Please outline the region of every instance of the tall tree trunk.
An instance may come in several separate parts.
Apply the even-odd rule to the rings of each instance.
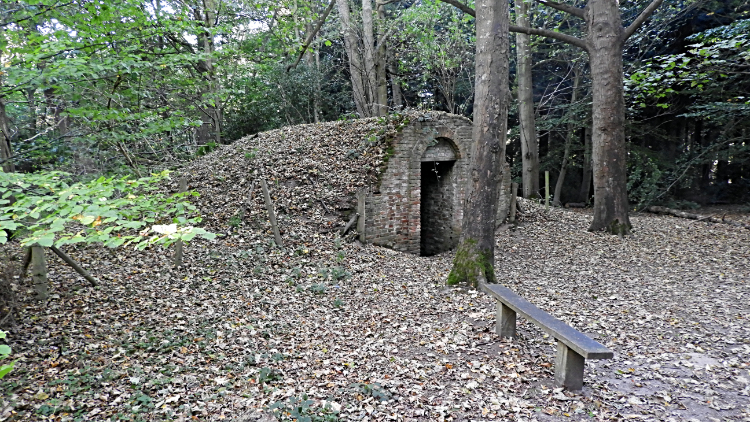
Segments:
[[[305,50],[305,62],[310,70],[315,69],[313,102],[313,123],[319,123],[320,107],[320,93],[321,91],[319,75],[320,66],[319,57],[319,50],[311,45]],[[309,36],[315,30],[312,22],[306,23],[306,36]],[[312,3],[312,7],[315,8],[315,3]]]
[[[572,141],[575,135],[575,125],[572,123],[568,123],[567,134],[565,142],[563,160],[562,158],[561,169],[556,184],[554,192],[553,206],[562,206],[561,195],[562,187],[565,180]],[[580,82],[581,72],[578,65],[574,63],[574,77],[573,88],[571,96],[570,107],[569,113],[572,114],[572,110],[577,100],[577,95]]]
[[[530,45],[530,36],[522,33],[516,33],[517,71],[518,95],[518,106],[522,160],[522,175],[523,197],[528,198],[534,195],[539,195],[539,152],[538,139],[536,135],[533,95],[532,69]],[[516,25],[522,27],[529,27],[528,10],[528,4],[524,1],[515,1]]]
[[[631,227],[628,214],[628,204],[626,186],[626,150],[623,124],[625,117],[622,59],[622,48],[625,42],[652,14],[662,4],[664,0],[653,0],[626,29],[622,27],[618,8],[619,2],[611,0],[590,0],[584,9],[562,3],[538,1],[546,6],[586,20],[587,32],[585,41],[576,37],[545,29],[510,26],[509,31],[540,35],[559,40],[586,50],[589,54],[592,72],[593,112],[592,120],[595,201],[594,218],[589,230],[605,229],[610,233],[623,235],[629,232]],[[474,12],[471,8],[456,0],[442,0],[470,14]]]
[[[362,0],[363,43],[364,47],[363,49],[365,65],[365,69],[366,93],[370,110],[370,116],[379,116],[379,109],[376,89],[377,85],[377,71],[375,61],[375,42],[374,33],[373,12],[371,0]]]
[[[606,229],[610,233],[623,235],[629,233],[632,226],[629,220],[628,210],[626,162],[627,156],[624,129],[625,106],[624,101],[622,55],[624,37],[618,3],[611,0],[590,0],[585,10],[587,26],[588,49],[592,76],[592,96],[593,122],[592,145],[594,192],[594,215],[589,231]]]
[[[314,52],[314,61],[316,73],[315,82],[314,105],[314,122],[319,124],[320,120],[321,111],[320,107],[321,91],[320,64],[320,51],[316,48]]]
[[[579,192],[579,201],[583,203],[587,203],[589,199],[592,179],[592,160],[591,131],[588,127],[584,127],[583,129],[584,145],[584,159],[582,169],[583,169],[582,180]]]
[[[217,145],[221,144],[221,105],[218,93],[218,83],[216,79],[216,73],[213,61],[214,45],[213,36],[210,29],[215,26],[217,7],[215,0],[203,0],[203,12],[202,19],[205,30],[201,35],[203,51],[205,57],[204,61],[206,69],[204,73],[207,80],[206,94],[208,101],[204,101],[205,115],[204,123],[209,125],[207,129],[211,133],[205,135],[212,139]]]
[[[380,38],[378,42],[376,58],[376,78],[377,82],[376,91],[378,114],[380,116],[385,116],[388,112],[388,98],[386,65],[387,61],[387,47],[385,39]],[[379,25],[383,33],[385,26],[385,4],[376,0],[377,10],[377,14]],[[380,34],[381,37],[384,35]]]
[[[370,117],[370,111],[368,106],[364,83],[362,76],[363,69],[358,46],[358,41],[355,30],[352,26],[349,7],[348,0],[336,0],[337,7],[342,27],[344,38],[344,44],[348,59],[350,75],[352,84],[353,99],[358,113],[361,117]]]
[[[476,88],[474,104],[473,145],[470,164],[470,179],[464,204],[461,236],[447,284],[466,284],[474,286],[481,282],[496,282],[494,271],[494,233],[499,191],[497,186],[500,182],[502,164],[505,160],[505,142],[507,131],[509,44],[509,18],[507,1],[476,0]]]
[[[388,72],[390,75],[390,82],[392,94],[392,107],[397,110],[403,109],[403,98],[397,71],[397,66],[394,62],[397,60],[389,52],[388,68]]]
[[[49,289],[48,274],[44,248],[40,246],[31,246],[31,266],[32,272],[31,272],[34,288],[36,295],[35,299],[43,301],[47,300],[49,295]]]
[[[0,160],[2,163],[2,171],[8,173],[15,172],[15,168],[12,156],[11,140],[12,136],[11,135],[6,112],[4,99],[0,97]]]

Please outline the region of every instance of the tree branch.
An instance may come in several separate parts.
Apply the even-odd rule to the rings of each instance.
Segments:
[[[555,39],[583,49],[588,52],[588,47],[585,41],[576,37],[548,30],[543,29],[520,27],[521,26],[510,25],[509,30],[516,33],[522,33],[530,35],[537,35]],[[457,0],[439,0],[457,8],[467,14],[476,18],[475,10]],[[564,10],[567,12],[582,17],[583,13],[582,9],[574,8],[576,12]],[[545,0],[536,0],[550,7],[557,8],[549,3],[560,4],[553,2],[549,2]],[[564,6],[568,8],[573,6]]]
[[[288,72],[292,69],[297,67],[303,56],[305,52],[310,45],[325,21],[332,10],[335,4],[335,0],[331,0],[328,6],[323,13],[312,32],[308,36],[308,37],[303,45],[299,54],[295,62],[287,67],[286,70]]]
[[[475,10],[457,0],[440,0],[443,2],[451,5],[457,8],[463,12],[471,16],[476,18],[476,14]]]
[[[510,25],[509,30],[516,33],[522,33],[530,35],[537,35],[555,39],[580,48],[588,52],[588,46],[585,41],[579,38],[565,34],[545,29],[531,28]]]
[[[664,0],[654,0],[647,8],[643,10],[639,16],[624,30],[623,35],[623,41],[627,40],[631,36],[635,33],[635,32],[648,18],[661,4]]]
[[[535,0],[536,2],[549,7],[572,15],[577,17],[581,19],[585,19],[584,10],[580,8],[560,3],[552,1],[544,0]]]

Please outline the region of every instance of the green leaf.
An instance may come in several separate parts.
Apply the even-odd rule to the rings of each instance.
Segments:
[[[35,242],[40,246],[45,247],[49,247],[53,246],[55,237],[56,236],[52,233],[48,234],[46,234],[41,238],[40,238]]]
[[[15,362],[15,361],[10,364],[0,366],[0,378],[2,378],[6,375],[13,369]]]

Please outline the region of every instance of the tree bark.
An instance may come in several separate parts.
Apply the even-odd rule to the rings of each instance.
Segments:
[[[388,72],[390,75],[390,82],[392,94],[392,105],[393,109],[400,110],[403,106],[403,98],[397,71],[397,65],[393,62],[395,62],[395,58],[389,54],[388,67]]]
[[[36,299],[44,301],[48,298],[49,292],[49,285],[47,275],[47,268],[44,248],[40,246],[31,246],[31,272],[35,292],[36,294]]]
[[[373,12],[371,0],[362,0],[363,43],[364,47],[363,51],[364,55],[365,69],[365,84],[367,100],[370,111],[370,116],[379,116],[379,111],[376,88],[377,86],[377,71],[375,61],[375,40],[374,33]]]
[[[474,143],[470,163],[470,178],[463,212],[462,231],[453,266],[447,281],[449,285],[463,284],[475,286],[483,282],[496,283],[494,271],[494,231],[497,212],[500,176],[504,157],[507,126],[509,48],[508,31],[509,19],[507,2],[490,0],[476,0],[476,88],[474,104],[473,139]]]
[[[348,59],[350,75],[352,84],[353,99],[358,113],[361,117],[370,117],[370,112],[367,101],[362,73],[363,69],[361,59],[359,54],[358,41],[356,34],[352,25],[348,0],[336,0],[337,7],[344,37],[344,44]]]
[[[379,116],[386,116],[388,112],[387,77],[386,69],[387,57],[387,46],[382,33],[378,41],[376,59],[376,79],[377,83],[376,88],[376,105]],[[385,4],[376,0],[377,10],[377,16],[380,28],[385,28]]]
[[[582,180],[579,192],[579,201],[584,204],[588,203],[592,178],[591,135],[591,131],[589,128],[583,127],[584,135],[583,133],[584,141],[584,156]]]
[[[15,167],[12,159],[11,136],[7,118],[4,99],[0,97],[0,160],[2,163],[2,171],[8,173],[15,171]]]
[[[532,72],[530,44],[530,36],[522,33],[516,33],[517,63],[518,105],[522,162],[522,175],[523,197],[528,199],[533,195],[539,195],[539,150],[535,127]],[[529,26],[528,11],[528,4],[524,1],[515,1],[516,25],[524,28]]]
[[[629,207],[627,195],[627,175],[626,171],[627,155],[624,128],[625,111],[623,81],[622,51],[624,40],[623,29],[618,4],[610,0],[590,0],[586,8],[587,39],[592,79],[592,107],[593,111],[592,146],[594,193],[594,215],[589,231],[605,230],[613,234],[623,235],[629,233],[631,226],[628,213]]]

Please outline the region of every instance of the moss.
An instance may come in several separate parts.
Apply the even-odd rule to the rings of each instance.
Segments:
[[[467,239],[460,244],[453,262],[453,266],[446,282],[446,285],[453,286],[463,283],[469,284],[476,288],[480,277],[484,278],[489,283],[495,283],[496,281],[492,264],[492,258],[487,251],[478,250],[476,240],[472,239]]]
[[[629,234],[631,228],[632,228],[630,224],[622,223],[619,222],[619,219],[614,219],[610,224],[607,229],[607,233],[608,232],[614,235],[624,236]]]

